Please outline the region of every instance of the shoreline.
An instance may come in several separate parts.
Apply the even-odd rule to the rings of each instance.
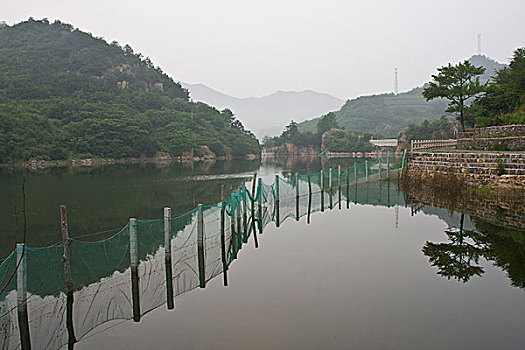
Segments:
[[[0,163],[0,169],[26,169],[35,170],[51,168],[78,167],[91,167],[109,165],[142,164],[153,164],[161,166],[168,166],[174,163],[179,163],[184,164],[196,162],[206,162],[225,161],[237,159],[253,160],[260,158],[260,155],[250,154],[243,156],[221,156],[185,157],[181,156],[173,157],[166,155],[150,157],[130,158],[120,158],[116,159],[110,158],[87,158],[49,161],[32,159],[27,161],[14,162],[8,163]]]

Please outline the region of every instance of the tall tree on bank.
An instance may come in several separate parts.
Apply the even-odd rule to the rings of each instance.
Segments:
[[[439,73],[436,75],[431,75],[434,81],[430,82],[428,87],[424,89],[422,95],[428,101],[437,98],[444,98],[450,101],[446,111],[450,113],[459,113],[459,118],[463,132],[465,131],[464,118],[465,103],[470,98],[484,91],[486,86],[480,83],[479,76],[484,73],[485,67],[477,67],[466,61],[453,66],[449,62],[448,66],[444,66],[437,69]]]
[[[317,130],[318,134],[322,136],[325,132],[330,130],[333,128],[339,128],[338,122],[337,122],[336,118],[336,114],[332,112],[330,112],[319,119],[317,123]]]
[[[525,47],[515,49],[513,57],[508,67],[499,70],[487,87],[486,93],[476,99],[469,107],[469,113],[475,117],[476,125],[481,126],[486,126],[510,124],[525,124]]]

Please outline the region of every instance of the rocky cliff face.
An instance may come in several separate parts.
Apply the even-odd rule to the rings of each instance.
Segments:
[[[286,143],[281,146],[266,149],[266,153],[272,153],[276,155],[295,155],[299,156],[306,155],[318,155],[320,152],[320,147],[311,145],[302,146],[296,145],[290,143]]]

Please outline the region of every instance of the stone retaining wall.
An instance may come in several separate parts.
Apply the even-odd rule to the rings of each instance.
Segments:
[[[407,164],[409,172],[418,173],[425,173],[432,174],[436,172],[447,173],[454,173],[466,177],[468,182],[475,185],[480,184],[487,184],[491,183],[508,186],[516,186],[525,189],[525,154],[515,153],[507,153],[503,154],[493,153],[473,153],[475,152],[451,153],[412,152],[407,154]]]
[[[464,132],[459,133],[458,139],[470,138],[475,137],[488,137],[486,138],[495,137],[520,136],[525,136],[525,125],[521,124],[515,125],[509,125],[470,129]]]
[[[525,211],[525,206],[524,202],[518,203],[510,203],[503,199],[496,199],[491,197],[487,198],[477,196],[475,198],[454,204],[455,211],[462,212],[468,215],[476,217],[495,225],[513,228],[521,230],[525,230],[525,220],[523,214]],[[450,203],[441,198],[437,198],[431,194],[421,191],[411,193],[407,193],[407,201],[410,203],[416,203],[449,209]]]
[[[458,139],[457,146],[458,149],[465,149],[493,151],[504,150],[513,150],[520,151],[525,150],[525,136],[519,136],[515,137],[507,137],[485,138],[474,138]]]

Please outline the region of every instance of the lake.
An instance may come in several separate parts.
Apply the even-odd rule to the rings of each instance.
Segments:
[[[32,349],[66,347],[73,333],[78,342],[69,345],[78,349],[165,348],[206,349],[276,348],[281,349],[380,349],[433,348],[521,349],[525,343],[525,231],[503,225],[504,220],[489,222],[476,216],[415,202],[396,187],[396,180],[353,183],[350,177],[292,176],[296,173],[316,173],[321,169],[345,167],[347,160],[329,163],[314,160],[306,163],[301,161],[263,162],[233,161],[158,168],[154,166],[118,166],[95,168],[50,169],[38,172],[6,170],[0,171],[1,257],[8,257],[23,232],[22,184],[25,178],[28,247],[52,247],[27,250],[27,327]],[[1,295],[0,344],[8,350],[20,346],[20,313],[16,312],[17,294],[15,277]],[[59,204],[67,205],[71,255],[72,293],[64,290],[63,245],[52,246],[61,240]],[[251,206],[250,195],[238,189],[245,187],[251,193],[253,172],[263,181],[260,193]],[[137,265],[134,269],[131,256],[132,217],[137,217]],[[169,241],[165,241],[163,207],[172,207]],[[228,200],[230,193],[237,193],[221,213],[221,184]],[[5,261],[2,276],[10,276],[6,264],[13,255]],[[280,176],[279,189],[272,185],[276,174]],[[201,211],[193,209],[200,203],[204,204]]]

